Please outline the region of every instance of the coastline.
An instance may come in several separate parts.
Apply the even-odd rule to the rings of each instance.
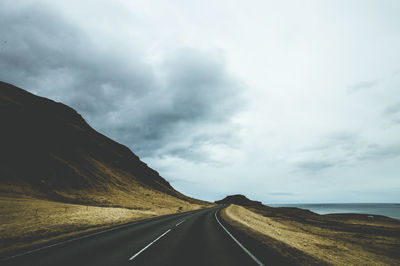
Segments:
[[[380,215],[385,216],[396,219],[400,220],[400,203],[300,203],[294,204],[268,204],[268,206],[275,207],[292,207],[310,210],[311,211],[322,215],[327,214],[357,214]]]

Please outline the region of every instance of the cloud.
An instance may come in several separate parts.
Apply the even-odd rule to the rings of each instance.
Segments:
[[[158,81],[154,88],[145,95],[137,99],[128,100],[122,108],[114,110],[114,115],[120,118],[116,123],[112,123],[112,135],[118,135],[122,142],[131,144],[138,153],[144,156],[175,156],[199,161],[203,155],[205,145],[227,145],[236,140],[234,126],[230,121],[230,117],[241,107],[240,88],[238,83],[226,73],[223,58],[211,58],[206,54],[190,49],[183,49],[170,56],[157,70],[163,77],[163,82]]]
[[[379,143],[363,140],[361,135],[355,134],[354,133],[341,131],[330,134],[323,140],[320,141],[316,146],[301,150],[302,158],[304,158],[295,164],[296,169],[308,172],[317,172],[329,169],[335,167],[349,167],[362,164],[366,162],[373,162],[382,161],[400,156],[400,145],[395,143],[389,144]]]
[[[391,105],[386,108],[384,113],[387,114],[396,114],[400,113],[400,103],[395,103],[397,104]]]
[[[332,167],[336,165],[336,163],[331,161],[315,160],[306,160],[308,161],[304,161],[297,164],[297,167],[303,170],[311,172],[315,172],[319,171]]]
[[[388,118],[394,124],[400,124],[400,101],[399,103],[393,104],[385,108],[383,115]]]
[[[129,146],[141,157],[162,156],[173,156],[198,161],[209,161],[207,150],[209,146],[230,145],[239,141],[235,133],[235,126],[230,119],[244,105],[241,95],[241,83],[227,72],[224,57],[216,52],[206,52],[190,48],[183,48],[170,51],[157,63],[147,63],[140,48],[134,46],[127,49],[114,44],[104,36],[102,45],[81,28],[74,24],[74,20],[54,9],[47,6],[28,4],[16,9],[7,6],[5,1],[0,11],[0,31],[7,44],[0,54],[0,79],[41,95],[61,101],[73,107],[85,117],[92,126],[109,136]]]
[[[128,146],[152,167],[171,180],[180,191],[198,196],[207,195],[213,200],[230,191],[241,193],[252,190],[259,200],[265,200],[268,192],[294,192],[296,197],[286,196],[294,201],[345,200],[351,202],[354,198],[338,193],[345,183],[348,189],[370,186],[382,190],[398,185],[399,104],[399,54],[398,13],[394,12],[400,5],[374,3],[366,5],[359,2],[313,1],[305,8],[293,2],[297,9],[288,10],[285,5],[263,1],[249,5],[245,2],[213,1],[211,10],[208,3],[196,4],[186,0],[184,5],[177,1],[99,1],[1,0],[0,5],[0,79],[71,106],[81,113],[96,130]],[[284,197],[269,197],[285,201]],[[381,199],[397,200],[392,196]]]
[[[271,192],[267,193],[267,195],[274,196],[293,196],[294,194],[295,193],[287,192]]]
[[[400,156],[400,145],[398,144],[390,145],[386,145],[370,144],[365,148],[363,152],[358,155],[357,159],[361,161],[372,161],[383,160],[393,158]]]
[[[360,91],[369,89],[374,87],[378,85],[381,81],[380,79],[378,79],[374,80],[362,81],[352,85],[348,86],[348,89],[349,93],[354,93]]]

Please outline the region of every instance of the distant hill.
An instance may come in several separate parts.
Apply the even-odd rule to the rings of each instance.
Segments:
[[[267,205],[263,205],[261,201],[254,201],[249,199],[245,196],[240,194],[235,194],[237,195],[232,195],[228,196],[221,200],[215,201],[215,203],[220,204],[231,204],[240,205],[246,207],[251,210],[255,210],[260,213],[262,213],[268,216],[275,217],[289,217],[292,219],[297,219],[307,217],[318,217],[321,216],[308,210],[292,207],[271,207]]]
[[[262,203],[258,201],[254,201],[249,199],[243,195],[239,194],[235,194],[237,195],[230,195],[221,200],[217,201],[215,201],[215,203],[220,204],[234,204],[244,206],[262,206]]]
[[[67,201],[100,201],[107,202],[107,198],[99,195],[106,195],[111,191],[115,196],[120,192],[133,195],[131,191],[136,190],[136,197],[149,196],[148,190],[161,192],[185,201],[197,203],[205,203],[186,196],[178,192],[162,177],[138,158],[130,149],[93,130],[75,110],[61,103],[55,102],[46,98],[36,96],[26,91],[4,82],[0,82],[0,119],[1,123],[0,138],[0,193],[30,194],[34,196]],[[89,193],[95,193],[97,198],[91,197]],[[141,188],[141,195],[136,188]]]

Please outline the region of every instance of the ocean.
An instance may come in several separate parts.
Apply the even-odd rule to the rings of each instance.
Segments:
[[[271,204],[268,206],[277,207],[296,207],[309,210],[319,214],[342,213],[350,213],[371,214],[387,216],[393,218],[400,219],[400,203],[345,203],[347,204],[339,203],[330,203],[328,204]]]

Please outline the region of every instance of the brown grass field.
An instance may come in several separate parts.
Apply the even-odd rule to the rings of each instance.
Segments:
[[[382,216],[376,216],[375,220],[366,215],[353,215],[349,214],[333,215],[320,215],[305,211],[300,215],[293,215],[284,208],[273,208],[269,207],[259,208],[246,208],[235,205],[231,205],[222,212],[223,219],[240,230],[244,231],[261,241],[265,245],[286,256],[292,256],[292,260],[297,264],[307,265],[312,264],[347,265],[400,265],[400,221]],[[296,252],[287,252],[291,250]]]
[[[45,192],[33,189],[29,184],[20,183],[16,184],[0,184],[0,254],[8,254],[21,248],[27,248],[66,237],[146,218],[198,209],[214,204],[194,199],[182,195],[182,199],[176,197],[152,188],[131,177],[128,173],[104,165],[97,161],[93,161],[93,166],[96,170],[99,178],[108,177],[100,186],[94,184],[89,188],[71,190],[64,188],[59,190],[55,189]],[[87,176],[88,182],[94,182],[98,179],[91,179]]]
[[[137,187],[136,193],[131,193],[129,196],[122,193],[110,193],[109,197],[99,194],[86,194],[85,198],[90,198],[91,202],[102,206],[66,203],[34,198],[27,196],[17,196],[6,195],[0,196],[0,255],[21,248],[28,247],[54,240],[90,231],[109,227],[141,219],[202,208],[203,206],[189,203],[157,191],[151,190],[146,190],[144,194],[139,193],[138,189],[144,192],[144,188]],[[84,197],[84,195],[78,193],[72,198]]]

